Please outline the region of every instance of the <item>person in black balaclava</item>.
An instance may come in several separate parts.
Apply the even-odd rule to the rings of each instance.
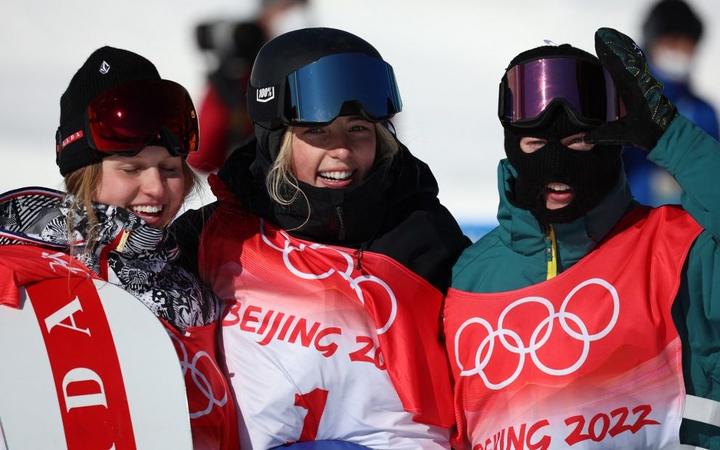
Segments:
[[[643,53],[631,39],[614,29],[602,28],[595,33],[596,57],[568,45],[539,47],[515,56],[501,79],[498,115],[505,132],[506,159],[499,162],[499,226],[464,251],[454,267],[452,284],[445,301],[443,326],[454,382],[458,432],[453,443],[455,448],[510,448],[517,445],[517,436],[524,434],[527,442],[546,449],[609,448],[639,449],[678,448],[683,444],[704,448],[720,448],[720,428],[709,412],[720,410],[720,386],[715,375],[720,354],[720,292],[708,287],[720,284],[720,239],[720,207],[715,180],[720,170],[720,144],[681,115],[663,93],[662,86],[650,73]],[[646,158],[671,172],[686,192],[682,206],[651,208],[639,205],[630,194],[620,161],[620,146],[631,143],[643,149]]]
[[[239,405],[241,448],[271,449],[297,441],[316,441],[312,449],[390,448],[449,449],[448,434],[454,420],[447,360],[440,340],[441,306],[455,259],[469,242],[449,212],[438,202],[438,186],[428,166],[413,156],[392,132],[391,118],[403,108],[393,70],[370,43],[345,31],[327,28],[307,28],[280,35],[263,46],[255,60],[248,89],[248,109],[255,127],[255,138],[234,151],[216,176],[209,179],[219,202],[178,218],[175,229],[187,262],[229,305],[223,325],[224,352]]]
[[[504,125],[505,139],[505,149],[508,159],[518,173],[510,199],[519,207],[531,211],[541,224],[568,223],[582,216],[598,204],[618,182],[621,145],[591,145],[583,143],[582,138],[593,126],[575,121],[561,104],[557,103],[544,111],[540,122],[532,127],[520,127],[509,124]],[[575,58],[602,67],[595,56],[568,45],[541,47],[521,53],[511,61],[510,66],[530,61],[558,56]]]

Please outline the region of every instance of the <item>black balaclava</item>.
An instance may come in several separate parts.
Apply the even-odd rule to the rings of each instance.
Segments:
[[[571,222],[581,217],[600,203],[616,184],[621,170],[620,157],[621,145],[595,145],[592,150],[586,151],[573,150],[562,145],[560,141],[565,137],[590,130],[591,127],[575,124],[560,105],[554,104],[544,112],[545,116],[540,125],[530,128],[505,126],[505,151],[510,162],[517,172],[517,176],[509,196],[511,202],[520,208],[529,210],[542,225]],[[566,55],[598,61],[595,57],[583,51],[567,45],[539,47],[520,54],[510,64],[509,68],[518,63],[549,56]],[[546,187],[549,182],[558,182],[566,184],[572,188],[574,198],[570,204],[562,208],[554,210],[547,209],[545,199]],[[520,149],[520,140],[524,137],[534,137],[547,139],[547,144],[533,153],[527,154]]]

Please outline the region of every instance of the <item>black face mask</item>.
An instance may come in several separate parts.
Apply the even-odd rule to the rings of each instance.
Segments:
[[[516,206],[530,211],[542,225],[571,222],[584,215],[598,204],[610,192],[617,182],[621,168],[620,161],[621,145],[595,145],[592,150],[586,151],[573,150],[560,144],[561,139],[588,130],[571,123],[564,111],[556,111],[553,117],[541,127],[529,129],[505,127],[505,149],[508,158],[518,174],[509,197]],[[550,182],[564,183],[571,187],[574,197],[570,204],[562,208],[554,210],[547,209],[545,197],[546,187]],[[520,147],[521,137],[536,137],[548,140],[546,145],[532,153],[524,153]]]

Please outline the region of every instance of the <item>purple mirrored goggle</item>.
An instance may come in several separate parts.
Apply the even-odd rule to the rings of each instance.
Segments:
[[[517,64],[508,69],[500,84],[498,115],[503,125],[510,125],[518,127],[533,127],[541,125],[546,116],[542,115],[552,104],[559,104],[563,106],[572,121],[581,126],[594,126],[618,119],[624,115],[624,107],[619,98],[611,77],[600,64],[575,58],[559,56],[539,59]]]

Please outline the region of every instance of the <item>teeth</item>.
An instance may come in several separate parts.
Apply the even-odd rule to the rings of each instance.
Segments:
[[[352,171],[329,171],[325,172],[319,172],[320,177],[340,181],[349,179],[352,175]]]
[[[552,182],[547,185],[547,188],[553,191],[558,192],[564,192],[572,190],[569,186],[563,183]]]
[[[163,208],[162,205],[139,205],[137,206],[132,206],[131,209],[136,212],[145,213],[157,213],[161,212]]]

